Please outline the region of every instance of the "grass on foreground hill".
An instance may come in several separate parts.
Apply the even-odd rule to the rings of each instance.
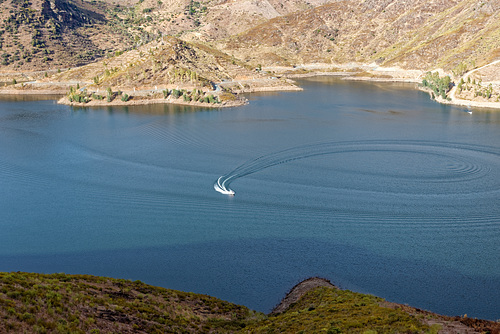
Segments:
[[[288,310],[282,313],[252,324],[245,328],[242,332],[251,333],[361,333],[367,334],[384,333],[438,333],[440,325],[428,326],[423,324],[420,318],[415,317],[399,309],[392,309],[380,306],[384,299],[377,297],[329,287],[319,287],[308,292],[295,303],[291,304]]]
[[[155,287],[140,282],[86,275],[46,274],[18,273],[0,273],[0,333],[7,333],[205,333],[410,333],[434,333],[438,328],[425,325],[421,318],[410,315],[402,310],[382,307],[383,300],[376,297],[330,287],[319,287],[308,292],[283,313],[267,316],[244,307],[204,295],[184,292]]]
[[[259,314],[247,308],[204,295],[171,290],[147,285],[139,281],[131,281],[84,275],[13,273],[0,273],[0,333],[176,333],[221,333],[238,331]]]

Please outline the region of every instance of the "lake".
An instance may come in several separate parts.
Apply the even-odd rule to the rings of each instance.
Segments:
[[[168,105],[97,108],[74,108],[31,97],[2,97],[0,103],[0,271],[57,272],[100,275],[136,280],[169,288],[207,294],[268,313],[294,284],[310,276],[326,277],[338,286],[444,314],[493,319],[500,319],[500,111],[476,109],[469,115],[464,108],[437,104],[411,84],[350,82],[327,77],[299,80],[304,92],[253,94],[247,106],[217,110]],[[223,195],[213,188],[218,179],[236,196]]]

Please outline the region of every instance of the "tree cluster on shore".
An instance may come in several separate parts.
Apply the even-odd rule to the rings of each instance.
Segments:
[[[488,102],[500,102],[500,91],[496,90],[492,83],[488,83],[487,85],[483,85],[482,81],[474,78],[471,79],[471,76],[466,76],[467,79],[461,78],[456,90],[456,97],[467,100],[481,100]],[[455,84],[449,76],[440,77],[438,72],[427,72],[422,81],[422,87],[432,90],[431,97],[434,98],[440,97],[444,100],[450,101],[452,99],[447,95]],[[468,68],[465,66],[458,66],[456,70],[454,70],[454,74],[460,74]]]
[[[163,95],[165,99],[171,96],[175,99],[182,98],[185,102],[189,102],[193,101],[203,103],[216,104],[221,103],[220,99],[212,94],[208,94],[199,89],[195,89],[190,91],[183,89],[179,90],[175,89],[170,90],[166,89],[167,90],[163,90]]]
[[[166,99],[170,97],[172,99],[183,99],[184,102],[195,102],[211,104],[219,104],[222,102],[219,97],[205,92],[199,89],[190,90],[182,89],[162,89],[163,98]],[[93,100],[98,101],[102,101],[105,97],[95,92],[88,92],[86,88],[81,90],[78,84],[76,87],[71,86],[67,95],[69,102],[83,103],[87,103]],[[119,96],[122,102],[126,102],[134,98],[134,97],[119,90],[115,93],[109,86],[106,90],[106,101],[109,103],[113,101]],[[155,94],[149,96],[155,98]]]
[[[422,81],[422,85],[423,87],[431,89],[433,93],[431,93],[433,98],[440,96],[443,100],[450,100],[450,98],[446,96],[453,86],[450,76],[440,77],[438,72],[427,72]]]

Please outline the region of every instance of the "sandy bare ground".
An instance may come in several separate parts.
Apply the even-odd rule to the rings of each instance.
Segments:
[[[263,69],[270,72],[285,73],[287,77],[305,77],[319,75],[342,76],[349,80],[383,81],[390,82],[420,82],[421,78],[425,73],[420,70],[406,70],[396,67],[381,67],[374,63],[370,64],[351,62],[352,63],[339,64],[333,63],[329,64],[323,63],[303,64],[293,67],[267,67]]]

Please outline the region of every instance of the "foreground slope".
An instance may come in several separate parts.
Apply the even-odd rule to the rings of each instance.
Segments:
[[[213,297],[150,286],[141,282],[84,275],[17,273],[0,273],[0,332],[5,333],[60,333],[64,332],[81,333],[253,333],[310,333],[314,332],[337,333],[436,333],[440,328],[445,333],[474,333],[484,331],[498,334],[500,323],[462,318],[453,319],[414,309],[407,306],[388,303],[377,297],[338,289],[324,279],[314,278],[302,282],[296,285],[271,315],[266,315]]]
[[[137,333],[210,332],[216,329],[221,332],[230,331],[240,328],[241,321],[252,318],[254,313],[245,307],[236,305],[207,296],[159,288],[136,282],[91,276],[66,275],[62,274],[49,275],[18,273],[0,273],[0,332],[5,333],[62,333],[66,332],[79,333]]]

